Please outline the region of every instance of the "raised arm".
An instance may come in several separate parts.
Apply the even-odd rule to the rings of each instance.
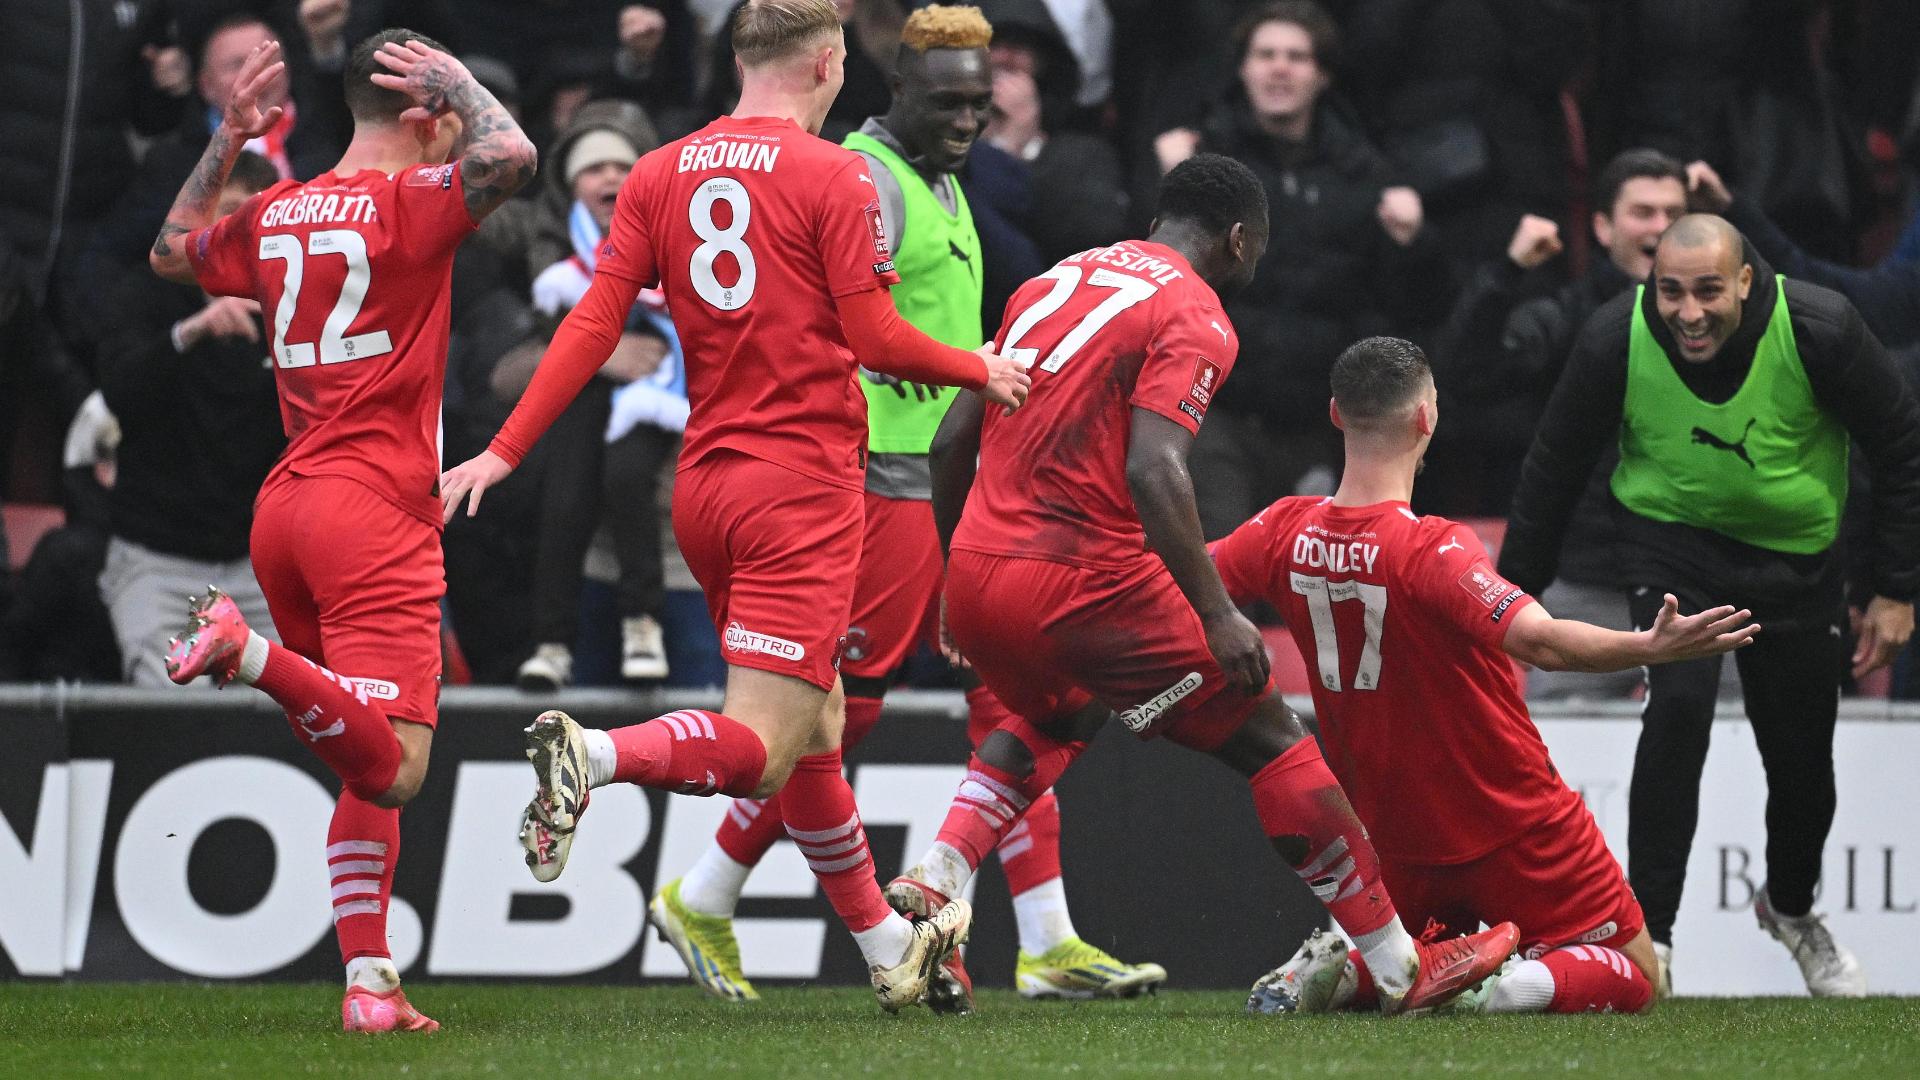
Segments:
[[[1203,540],[1186,459],[1194,437],[1185,427],[1149,409],[1133,408],[1126,471],[1128,485],[1150,547],[1163,560],[1179,588],[1202,621],[1210,651],[1230,680],[1249,693],[1259,692],[1268,683],[1269,662],[1261,635],[1233,604]]]
[[[279,105],[263,110],[259,106],[260,95],[286,70],[278,42],[269,40],[256,47],[243,64],[228,105],[203,154],[173,202],[150,252],[150,266],[159,277],[182,284],[195,284],[195,275],[181,238],[191,232],[213,224],[220,193],[247,140],[266,133],[279,121],[283,111]]]
[[[1682,661],[1721,654],[1751,643],[1761,626],[1750,622],[1751,612],[1725,605],[1690,616],[1678,616],[1676,598],[1668,593],[1652,628],[1637,632],[1617,631],[1570,619],[1555,619],[1536,603],[1520,608],[1502,643],[1509,656],[1548,671],[1613,672],[1641,666]]]
[[[372,74],[371,81],[384,88],[404,93],[419,104],[402,114],[401,120],[423,121],[451,111],[462,123],[461,145],[457,153],[466,207],[472,220],[478,223],[532,179],[537,165],[537,151],[512,117],[457,59],[417,41],[385,43],[374,58],[391,72]]]

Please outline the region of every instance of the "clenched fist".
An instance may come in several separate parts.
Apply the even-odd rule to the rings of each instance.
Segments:
[[[1561,252],[1564,248],[1555,221],[1527,213],[1522,217],[1510,241],[1507,251],[1509,260],[1524,270],[1536,268]]]

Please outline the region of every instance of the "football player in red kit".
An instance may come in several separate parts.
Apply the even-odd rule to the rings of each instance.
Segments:
[[[1501,1012],[1640,1011],[1651,1003],[1658,968],[1639,906],[1583,801],[1559,776],[1528,714],[1511,657],[1548,670],[1609,671],[1724,653],[1754,639],[1748,612],[1724,607],[1680,618],[1672,596],[1650,630],[1632,634],[1552,617],[1528,595],[1501,578],[1472,530],[1442,517],[1413,515],[1407,500],[1438,419],[1436,392],[1426,358],[1413,343],[1370,337],[1345,350],[1332,369],[1332,419],[1344,433],[1346,464],[1335,496],[1283,498],[1210,549],[1227,591],[1239,604],[1265,600],[1279,609],[1307,664],[1324,753],[1381,857],[1381,874],[1405,917],[1445,935],[1504,920],[1518,924],[1522,956],[1452,1006]],[[1374,1002],[1367,962],[1330,934],[1316,933],[1291,961],[1258,983],[1249,1006],[1254,1012],[1315,1011]]]
[[[1373,848],[1306,730],[1273,689],[1262,639],[1230,601],[1203,545],[1185,460],[1194,435],[1233,366],[1239,345],[1219,298],[1247,284],[1268,240],[1266,193],[1250,169],[1223,156],[1202,154],[1165,176],[1150,237],[1078,253],[1018,289],[1008,306],[996,347],[1035,366],[1031,401],[1011,416],[964,396],[947,414],[933,448],[934,511],[949,554],[945,616],[952,642],[1014,715],[982,740],[933,848],[887,890],[896,904],[930,911],[963,888],[984,858],[1085,747],[1087,738],[1114,713],[1138,736],[1160,736],[1215,757],[1250,779],[1256,811],[1275,847],[1361,945],[1391,1009],[1429,1007],[1482,980],[1511,953],[1512,924],[1442,944],[1418,944],[1407,934],[1380,879]]]
[[[924,999],[929,973],[964,938],[972,916],[962,900],[909,924],[883,898],[841,759],[845,706],[837,671],[862,537],[866,405],[855,375],[858,364],[908,380],[976,389],[1009,408],[1024,401],[1028,379],[1020,363],[935,343],[899,318],[886,288],[896,281],[872,179],[859,156],[816,137],[843,78],[845,43],[836,9],[828,0],[753,0],[736,14],[731,33],[744,84],[735,112],[640,159],[624,183],[590,289],[561,326],[519,406],[486,452],[442,476],[446,513],[503,477],[607,358],[638,289],[660,283],[685,349],[690,413],[675,483],[673,521],[680,548],[705,593],[730,671],[722,711],[683,710],[614,731],[585,730],[559,711],[543,714],[527,732],[538,784],[521,826],[529,867],[544,882],[562,871],[591,788],[620,781],[696,795],[781,796],[786,828],[861,948],[881,1005],[892,1011]]]
[[[232,601],[216,588],[192,603],[188,626],[170,647],[169,674],[183,684],[203,674],[256,685],[285,709],[296,736],[340,776],[343,787],[327,838],[333,917],[348,980],[341,1016],[348,1031],[435,1030],[438,1025],[408,1004],[388,952],[386,924],[399,841],[399,809],[420,787],[437,716],[441,566],[438,421],[448,342],[450,277],[455,249],[476,224],[534,175],[535,150],[502,106],[432,40],[406,30],[386,30],[358,44],[349,58],[343,93],[354,118],[354,136],[338,166],[308,182],[279,182],[215,223],[215,200],[245,141],[273,127],[282,110],[258,107],[264,91],[286,77],[277,42],[265,42],[247,59],[221,123],[172,208],[150,255],[156,273],[218,295],[250,297],[270,316],[272,357],[289,444],[256,498],[250,557],[285,647],[249,631]]]

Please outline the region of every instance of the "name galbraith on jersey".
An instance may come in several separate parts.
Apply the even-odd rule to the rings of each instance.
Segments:
[[[327,223],[372,223],[378,219],[372,195],[363,194],[327,194],[300,192],[274,201],[262,214],[259,227],[263,229],[279,226]]]
[[[676,171],[680,173],[691,171],[714,169],[743,169],[772,172],[781,148],[778,144],[769,145],[740,140],[752,136],[731,136],[710,142],[692,143],[681,148]]]

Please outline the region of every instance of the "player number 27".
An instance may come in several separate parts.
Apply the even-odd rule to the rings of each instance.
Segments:
[[[1039,368],[1046,372],[1056,372],[1104,326],[1124,311],[1152,297],[1159,289],[1152,281],[1098,268],[1085,280],[1089,286],[1113,289],[1113,293],[1085,315],[1078,324],[1061,339]],[[1039,349],[1020,347],[1018,343],[1039,323],[1062,308],[1081,282],[1083,268],[1070,265],[1057,265],[1039,277],[1054,281],[1049,291],[1020,314],[1009,331],[1001,352],[1030,366],[1038,359]]]
[[[1342,691],[1338,643],[1333,610],[1334,603],[1357,600],[1363,605],[1365,640],[1354,676],[1354,689],[1370,691],[1377,688],[1381,665],[1380,647],[1388,596],[1385,586],[1349,580],[1329,581],[1326,577],[1289,573],[1291,589],[1306,599],[1316,647],[1319,680],[1325,689],[1335,692]]]
[[[359,313],[369,287],[371,273],[364,236],[353,230],[319,230],[310,234],[303,249],[298,235],[273,233],[259,238],[259,259],[283,259],[287,264],[280,300],[274,313],[272,354],[279,367],[292,369],[313,366],[316,362],[326,365],[382,355],[392,351],[390,336],[386,330],[375,330],[351,336],[345,334]],[[344,257],[348,269],[332,309],[324,323],[317,344],[313,342],[289,342],[285,338],[297,308],[304,279],[305,259],[309,256],[336,255]]]

